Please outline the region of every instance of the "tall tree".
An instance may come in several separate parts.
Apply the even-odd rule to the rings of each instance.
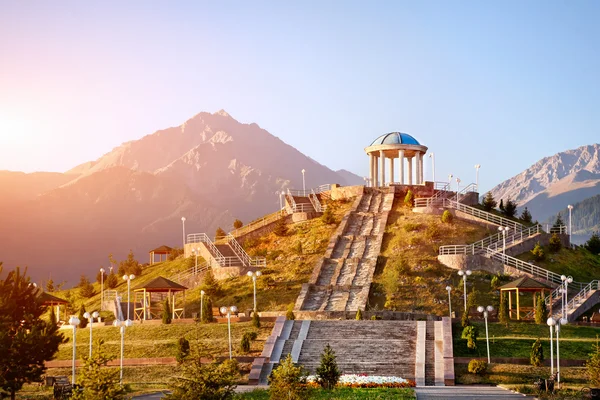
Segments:
[[[501,199],[499,205],[499,207],[500,211],[504,212],[505,211],[505,207],[504,204],[503,199]]]
[[[56,323],[40,319],[46,310],[39,298],[38,290],[26,275],[26,270],[22,275],[19,267],[8,273],[4,279],[0,279],[0,397],[8,395],[14,400],[17,393],[25,383],[36,382],[40,381],[45,369],[45,362],[54,358],[59,346],[64,340],[63,334],[59,333]],[[3,271],[0,262],[0,278]]]
[[[335,352],[327,342],[322,354],[321,354],[320,366],[316,369],[317,381],[324,389],[333,389],[338,382],[341,375],[337,365]]]
[[[548,312],[543,295],[540,293],[536,295],[536,297],[535,322],[540,325],[545,325],[548,317]]]
[[[120,385],[119,378],[119,368],[107,368],[106,364],[113,359],[103,351],[103,341],[98,341],[94,347],[92,357],[83,356],[85,367],[80,369],[80,375],[77,382],[82,385],[82,391],[74,394],[73,399],[77,400],[100,399],[108,399],[119,400],[125,398],[125,389]]]
[[[515,216],[516,215],[517,207],[517,203],[509,198],[505,203],[503,212],[506,216],[511,218]]]
[[[484,207],[485,211],[490,211],[496,207],[497,203],[493,196],[491,192],[487,192],[486,196],[485,197],[482,202],[482,206]]]
[[[559,228],[563,226],[565,226],[565,224],[560,213],[557,216],[556,220],[553,226],[553,228]]]
[[[525,223],[532,223],[532,216],[527,207],[525,207],[521,214],[520,219]]]
[[[585,244],[584,247],[589,251],[594,254],[599,255],[600,253],[600,237],[598,233],[599,232],[594,232],[590,238]]]
[[[122,276],[126,274],[128,275],[133,274],[139,277],[142,273],[142,267],[140,263],[135,258],[134,254],[131,249],[126,259],[126,260],[119,262],[119,275]]]

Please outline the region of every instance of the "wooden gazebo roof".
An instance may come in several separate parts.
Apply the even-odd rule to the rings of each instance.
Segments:
[[[547,290],[551,289],[551,287],[543,283],[531,278],[527,276],[524,276],[514,281],[504,285],[499,288],[501,290],[512,290],[519,289],[519,291],[538,291]]]
[[[148,292],[175,292],[184,291],[188,289],[188,288],[175,282],[163,277],[158,277],[144,284],[134,288],[134,291],[146,290],[144,291]]]
[[[46,292],[42,292],[39,297],[42,302],[43,305],[53,305],[68,304],[68,301],[65,300],[57,297]]]
[[[172,248],[165,245],[163,245],[159,247],[150,251],[149,253],[162,254],[170,254]]]

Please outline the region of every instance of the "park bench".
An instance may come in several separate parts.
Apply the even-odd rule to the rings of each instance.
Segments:
[[[58,400],[70,398],[72,396],[73,388],[67,376],[57,376],[52,378],[54,378],[52,383],[54,399]]]

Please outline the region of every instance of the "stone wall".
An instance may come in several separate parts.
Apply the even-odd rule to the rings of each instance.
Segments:
[[[237,238],[238,243],[243,246],[246,241],[255,239],[263,236],[273,231],[278,223],[278,219],[276,221],[256,229],[244,235]],[[291,215],[284,216],[286,224],[291,224],[293,220],[293,216]]]
[[[389,188],[392,193],[394,193],[394,197],[397,198],[404,199],[408,190],[412,191],[415,198],[426,197],[432,197],[434,194],[434,186],[433,182],[425,182],[425,185],[390,185]]]
[[[437,321],[441,320],[441,317],[434,315],[422,313],[414,313],[383,310],[385,311],[362,311],[363,320],[369,320],[374,316],[379,319],[386,320],[409,320],[414,321],[418,320]],[[297,320],[321,320],[334,319],[353,320],[356,316],[356,311],[293,311]]]
[[[364,192],[364,186],[349,186],[343,187],[336,184],[332,184],[330,194],[332,200],[338,200],[351,198],[357,196],[361,196]]]

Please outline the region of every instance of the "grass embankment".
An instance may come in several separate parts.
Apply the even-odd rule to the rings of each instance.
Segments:
[[[545,269],[561,274],[573,277],[575,281],[582,282],[589,282],[596,279],[600,276],[600,256],[591,253],[583,248],[572,249],[562,248],[557,253],[551,253],[547,245],[542,247],[546,256],[543,260],[537,262],[531,252],[526,252],[516,257],[522,260],[532,263]]]
[[[359,389],[349,388],[338,388],[333,390],[310,389],[308,398],[318,400],[343,399],[361,400],[362,399],[376,400],[399,399],[415,399],[416,397],[413,389],[407,388],[398,389],[386,388]],[[255,391],[236,395],[236,399],[251,400],[265,400],[269,399],[269,394],[267,390],[255,390]]]
[[[491,357],[504,357],[529,358],[532,345],[537,338],[542,339],[542,346],[547,359],[550,353],[549,334],[549,329],[547,325],[539,325],[532,323],[524,323],[510,322],[508,327],[500,323],[488,323]],[[561,327],[560,336],[560,347],[561,359],[587,359],[589,354],[593,352],[600,336],[600,328],[566,325]],[[476,351],[472,351],[467,348],[465,339],[461,339],[462,327],[458,324],[453,324],[454,357],[487,357],[485,331],[484,322],[473,322],[473,325],[478,326],[479,334]],[[553,334],[555,346],[556,336]]]
[[[441,216],[414,213],[403,205],[401,200],[396,199],[391,212],[383,239],[382,250],[375,278],[375,286],[369,301],[372,308],[382,308],[400,311],[421,312],[447,316],[448,309],[447,300],[448,296],[445,287],[449,284],[455,288],[452,292],[453,309],[458,309],[462,297],[462,282],[456,271],[441,264],[437,259],[439,246],[446,245],[472,243],[492,234],[487,228],[455,218],[452,224],[441,223]],[[478,273],[469,278],[470,285],[475,284],[489,289],[490,274]]]

